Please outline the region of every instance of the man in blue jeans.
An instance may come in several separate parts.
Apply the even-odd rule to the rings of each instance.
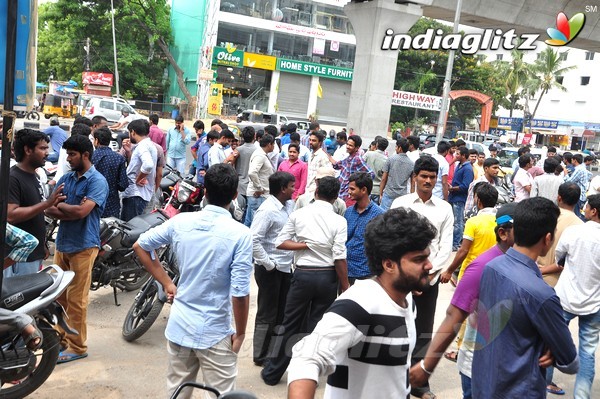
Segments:
[[[474,178],[474,174],[472,166],[468,159],[469,155],[469,150],[465,147],[460,147],[456,150],[459,153],[458,158],[459,164],[456,168],[452,181],[452,185],[449,189],[449,193],[448,202],[452,205],[454,216],[453,247],[453,251],[457,251],[461,244],[465,221],[464,215],[465,205],[468,193],[468,188]]]
[[[574,390],[574,399],[590,398],[595,372],[595,354],[598,344],[600,329],[600,297],[597,293],[598,281],[600,274],[600,258],[598,254],[598,248],[600,244],[600,194],[589,196],[585,209],[586,223],[572,226],[565,229],[556,247],[556,260],[564,259],[564,267],[555,289],[564,312],[565,319],[568,323],[575,318],[579,318],[579,350],[580,368],[576,378]]]

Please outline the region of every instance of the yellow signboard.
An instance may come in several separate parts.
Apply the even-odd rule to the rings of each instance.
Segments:
[[[243,59],[243,65],[246,67],[269,70],[275,70],[276,66],[276,57],[266,55],[250,53],[245,52]]]
[[[210,89],[207,113],[213,115],[221,115],[221,110],[223,103],[222,98],[223,88],[223,84],[211,84]]]

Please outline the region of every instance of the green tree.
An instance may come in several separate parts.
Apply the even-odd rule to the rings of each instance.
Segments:
[[[525,85],[527,90],[532,93],[540,92],[534,109],[532,115],[533,120],[543,97],[550,90],[555,88],[565,92],[568,90],[556,80],[567,72],[576,68],[576,66],[563,67],[563,61],[560,54],[552,48],[548,47],[538,55],[540,56],[535,62],[532,69],[533,75],[529,81]]]
[[[402,50],[399,55],[396,73],[395,84],[396,89],[441,96],[448,56],[447,51],[421,50]],[[491,64],[471,55],[466,55],[456,52],[451,85],[452,90],[462,89],[479,91],[492,97],[494,104],[494,111],[500,106],[508,107],[503,78],[499,70]],[[460,119],[463,125],[481,113],[481,105],[471,98],[462,98],[451,102],[449,118],[454,117]],[[441,29],[445,34],[453,32],[450,27],[428,18],[422,18],[408,31],[411,36],[426,32],[427,29]],[[409,108],[401,107],[392,107],[390,120],[407,123],[415,118],[415,111]],[[417,115],[424,117],[427,123],[436,123],[439,112],[420,110]]]
[[[85,57],[84,44],[87,37],[91,38],[90,59],[91,70],[114,73],[110,2],[105,0],[91,0],[84,2],[76,2],[69,0],[58,0],[40,5],[39,13],[38,61],[37,65],[39,80],[45,80],[52,74],[56,79],[81,81],[81,74]],[[115,10],[115,25],[120,83],[123,95],[136,98],[155,97],[164,93],[167,83],[164,79],[164,70],[169,62],[176,64],[168,49],[168,44],[171,40],[170,19],[170,8],[164,0],[116,0],[114,4]],[[191,95],[185,90],[186,95],[191,101]]]

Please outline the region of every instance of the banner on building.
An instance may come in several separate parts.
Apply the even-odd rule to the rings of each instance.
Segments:
[[[394,90],[392,94],[392,105],[436,111],[441,111],[442,97],[403,91]]]
[[[220,65],[232,67],[242,68],[243,64],[244,52],[240,50],[237,50],[237,47],[229,43],[224,47],[214,47],[213,52],[213,65]]]
[[[313,46],[312,53],[315,54],[320,55],[324,55],[325,53],[325,48],[326,40],[321,38],[316,38],[314,39],[313,40]]]
[[[253,68],[268,70],[275,70],[277,63],[277,59],[273,56],[244,52],[243,57],[243,66]]]
[[[82,72],[82,83],[85,85],[93,85],[108,86],[113,87],[113,74],[108,73],[96,72]]]
[[[277,70],[284,72],[296,73],[301,74],[324,77],[325,78],[337,79],[351,81],[353,74],[353,70],[348,68],[344,68],[330,65],[326,65],[301,61],[278,58],[277,61]]]

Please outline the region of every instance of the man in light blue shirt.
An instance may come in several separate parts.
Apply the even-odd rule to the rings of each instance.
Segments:
[[[166,141],[167,153],[167,164],[171,167],[179,171],[182,176],[185,172],[186,152],[186,147],[191,143],[191,132],[188,128],[184,126],[184,120],[182,116],[178,116],[175,120],[175,127],[170,129],[167,133]]]
[[[149,137],[149,122],[139,119],[129,123],[128,128],[129,130],[131,143],[136,145],[132,153],[130,161],[127,169],[127,176],[129,180],[129,185],[123,194],[123,203],[121,215],[121,220],[128,221],[134,217],[142,214],[147,205],[154,193],[155,182],[156,178],[157,148]]]
[[[64,142],[68,137],[66,132],[60,127],[60,123],[58,117],[51,117],[50,120],[50,126],[43,131],[43,132],[50,137],[51,151],[48,156],[48,161],[53,162],[57,162],[59,157],[59,152]]]
[[[165,334],[168,341],[169,365],[167,375],[167,387],[169,397],[182,382],[195,380],[200,369],[205,383],[224,393],[234,389],[237,372],[237,355],[244,340],[249,308],[250,278],[252,273],[252,237],[249,229],[234,220],[228,210],[232,200],[237,196],[238,176],[232,165],[218,164],[209,168],[204,177],[205,193],[208,204],[201,212],[179,214],[161,225],[141,235],[133,248],[145,268],[161,283],[168,297],[173,303]],[[180,278],[177,287],[161,266],[153,251],[164,245],[170,245],[178,260]],[[232,309],[236,328],[232,328]],[[191,391],[183,394],[191,396]]]

